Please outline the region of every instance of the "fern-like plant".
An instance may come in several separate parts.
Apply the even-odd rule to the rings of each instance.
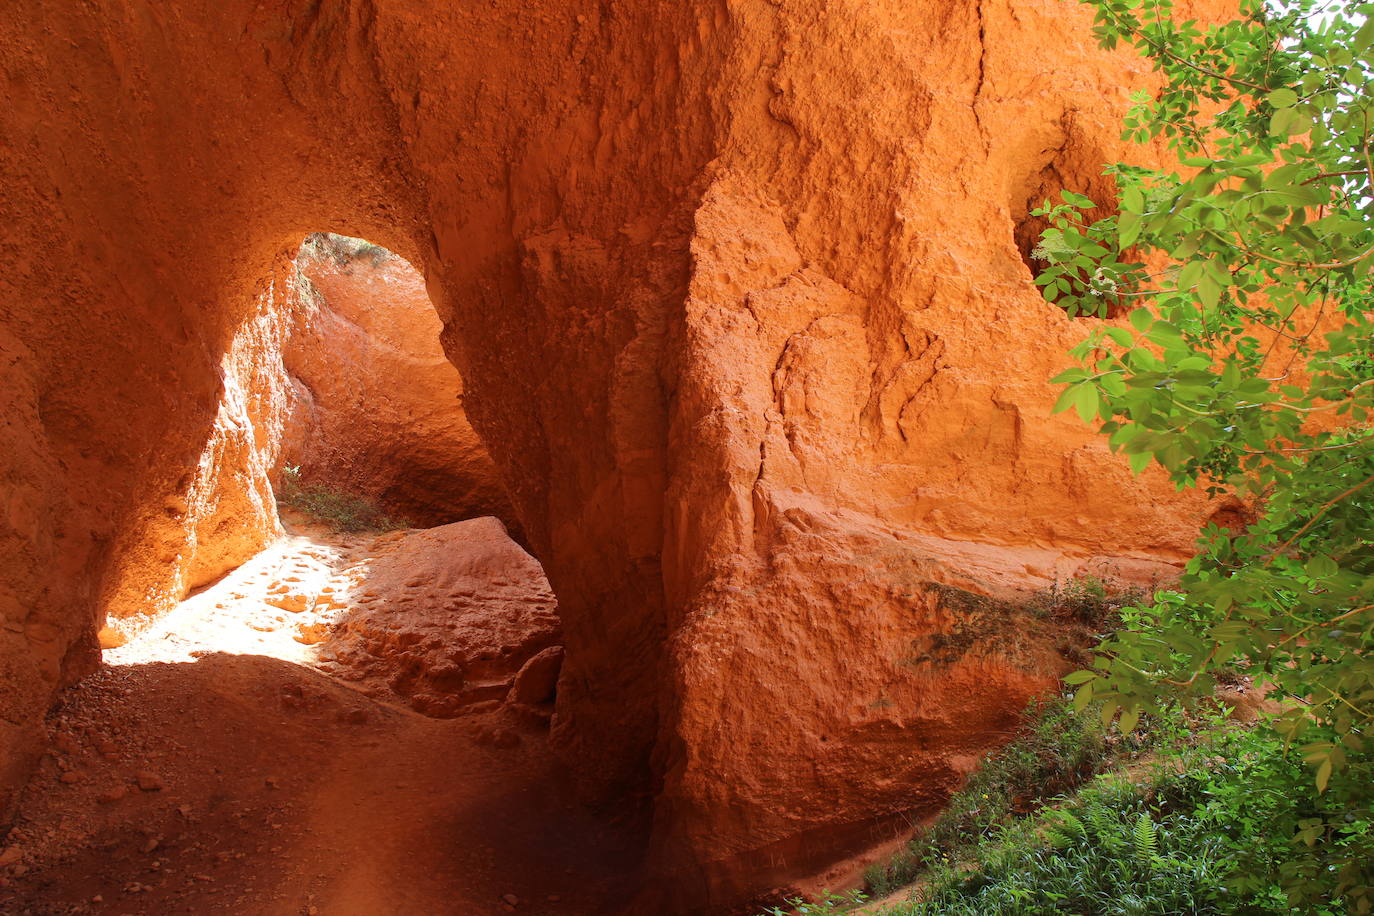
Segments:
[[[1143,867],[1151,867],[1158,857],[1158,839],[1156,826],[1148,812],[1142,811],[1137,818],[1132,831],[1135,859]]]

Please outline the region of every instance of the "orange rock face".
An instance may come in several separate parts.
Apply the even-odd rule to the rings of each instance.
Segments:
[[[343,244],[312,236],[292,263],[280,262],[256,298],[252,313],[237,330],[222,365],[223,386],[212,430],[193,466],[163,502],[163,511],[145,516],[128,540],[107,583],[103,607],[111,621],[101,637],[108,645],[141,628],[184,597],[246,561],[280,534],[272,481],[281,484],[280,468],[295,467],[302,484],[322,483],[343,493],[370,498],[410,524],[430,525],[494,513],[514,524],[513,514],[490,457],[464,415],[461,379],[439,346],[440,323],[425,292],[422,276],[406,261],[378,248],[358,256]]]
[[[346,594],[335,598],[355,606],[336,623],[328,647],[346,679],[385,686],[426,716],[453,717],[477,704],[504,701],[527,662],[554,649],[559,637],[555,600],[538,563],[511,540],[497,518],[483,517],[418,532],[396,532],[373,543],[389,542],[365,568],[357,571]],[[554,697],[551,684],[541,700]]]
[[[422,275],[403,259],[378,250],[358,255],[332,254],[327,242],[308,242],[296,262],[308,284],[297,285],[291,304],[293,324],[281,355],[295,396],[282,435],[280,464],[300,467],[303,482],[319,481],[370,498],[415,525],[435,525],[473,516],[495,515],[512,524],[516,521],[492,460],[464,415],[462,381],[438,343],[442,326],[429,300]]]
[[[249,315],[235,333],[218,368],[220,390],[213,421],[199,450],[183,459],[183,472],[158,503],[135,512],[125,523],[111,567],[100,582],[99,609],[109,624],[100,635],[107,648],[167,611],[191,591],[212,582],[253,556],[281,533],[270,475],[279,462],[286,428],[283,420],[291,414],[295,395],[282,363],[282,351],[293,330],[294,277],[288,266],[278,265],[264,284]]]
[[[0,32],[0,61],[11,111],[0,127],[6,271],[0,273],[0,400],[8,447],[0,451],[0,735],[6,788],[17,785],[36,747],[35,723],[56,689],[93,666],[99,601],[129,571],[172,561],[189,540],[180,502],[208,461],[235,468],[238,495],[199,516],[252,542],[260,477],[224,413],[236,337],[252,322],[277,258],[307,232],[324,228],[384,243],[423,270],[449,357],[463,375],[465,413],[486,444],[558,599],[566,643],[553,734],[588,793],[654,799],[653,885],[689,912],[732,903],[878,838],[892,820],[933,807],[1063,667],[1049,635],[1021,622],[1020,597],[1078,569],[1151,571],[1182,560],[1209,507],[1149,474],[1137,479],[1073,418],[1051,417],[1053,375],[1087,327],[1039,301],[1023,256],[1028,202],[1058,183],[1101,194],[1096,164],[1118,157],[1117,122],[1145,66],[1092,48],[1086,10],[1053,0],[852,0],[434,5],[413,0],[224,2],[171,12],[151,5],[28,0]],[[222,535],[195,538],[204,574],[222,565]]]

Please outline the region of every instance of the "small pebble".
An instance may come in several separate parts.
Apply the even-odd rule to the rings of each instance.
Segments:
[[[146,771],[140,771],[135,774],[135,779],[139,789],[146,792],[160,791],[166,787],[163,780],[154,773]]]

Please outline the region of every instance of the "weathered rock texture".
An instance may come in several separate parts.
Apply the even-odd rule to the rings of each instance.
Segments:
[[[498,519],[483,517],[420,531],[396,532],[374,540],[374,555],[331,600],[346,608],[321,646],[336,661],[342,677],[399,695],[419,712],[436,717],[453,717],[479,704],[492,705],[505,701],[526,663],[554,649],[560,640],[556,604],[539,563],[512,541]],[[553,688],[535,702],[553,699]]]
[[[108,619],[100,635],[102,646],[114,646],[173,607],[191,591],[208,584],[247,560],[281,534],[270,476],[280,460],[298,399],[281,357],[295,323],[297,279],[290,263],[277,263],[253,300],[251,311],[237,330],[216,370],[220,388],[213,421],[199,451],[182,459],[183,473],[157,503],[134,510],[124,522],[108,572],[99,581],[97,610]]]
[[[649,0],[636,3],[423,4],[412,0],[242,0],[171,6],[135,0],[20,0],[0,34],[0,71],[9,111],[0,128],[5,270],[0,276],[0,366],[7,447],[0,454],[4,786],[14,787],[36,747],[35,721],[54,690],[95,664],[96,597],[194,475],[228,383],[222,363],[278,253],[322,227],[383,243],[422,268],[466,388],[465,406],[508,485],[517,515],[557,594],[567,642],[553,734],[589,791],[653,796],[655,881],[690,911],[739,899],[870,839],[886,818],[934,804],[1058,669],[1049,641],[1007,622],[1004,600],[1085,566],[1180,560],[1207,508],[1150,475],[1137,479],[1073,418],[1050,417],[1052,375],[1087,327],[1039,301],[1018,245],[1018,219],[1053,175],[1092,193],[1094,163],[1117,156],[1117,121],[1144,66],[1091,48],[1087,10],[1059,0]]]
[[[444,718],[487,711],[509,701],[520,715],[547,724],[562,656],[556,603],[539,563],[512,540],[498,518],[482,517],[421,530],[398,530],[379,535],[293,534],[279,540],[220,581],[183,602],[125,644],[105,653],[105,661],[120,666],[187,662],[218,653],[274,658],[326,672],[385,702],[406,704],[426,715]]]
[[[311,238],[296,261],[306,282],[294,285],[289,303],[293,323],[281,354],[294,396],[281,443],[279,463],[299,467],[303,483],[317,482],[371,498],[416,526],[432,526],[476,516],[494,515],[513,525],[515,520],[495,466],[464,413],[462,380],[439,346],[442,325],[430,303],[421,274],[402,258],[375,250],[358,253],[325,239]]]

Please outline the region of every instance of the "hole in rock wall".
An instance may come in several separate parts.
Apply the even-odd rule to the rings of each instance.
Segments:
[[[1045,151],[1048,157],[1037,170],[1028,175],[1012,195],[1011,205],[1013,241],[1032,280],[1049,265],[1035,254],[1042,234],[1049,225],[1047,217],[1031,215],[1048,201],[1051,206],[1064,203],[1062,192],[1067,191],[1085,195],[1098,205],[1083,212],[1088,223],[1108,217],[1115,212],[1116,187],[1111,178],[1102,172],[1101,162],[1108,161],[1102,154],[1083,145],[1070,125],[1067,129],[1068,137],[1060,148]],[[1125,305],[1112,304],[1106,317],[1116,317],[1128,309]]]
[[[188,595],[169,609],[150,606],[111,616],[103,635],[106,661],[116,665],[192,660],[216,653],[265,656],[309,668],[427,715],[447,718],[511,703],[530,719],[548,720],[562,656],[556,603],[541,567],[512,537],[513,515],[494,465],[464,413],[462,380],[439,346],[440,323],[418,271],[398,255],[361,239],[318,232],[305,238],[294,259],[262,295],[224,360],[224,404],[193,481],[172,499],[186,539],[174,562]]]

